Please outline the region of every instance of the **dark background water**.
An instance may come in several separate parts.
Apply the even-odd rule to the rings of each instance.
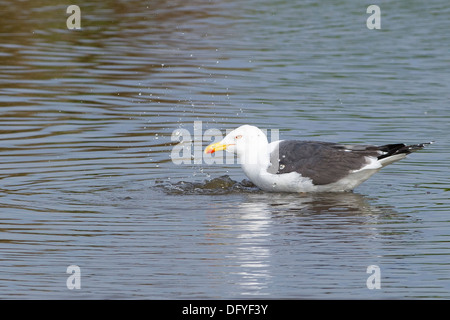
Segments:
[[[94,1],[78,4],[81,9],[81,30],[67,30],[67,4],[51,1],[0,1],[0,298],[114,298],[182,299],[187,298],[450,298],[450,203],[449,199],[450,42],[450,6],[446,0],[381,2],[381,30],[369,30],[366,26],[368,4],[344,0],[320,4],[313,1]],[[179,166],[171,162],[172,134],[182,128],[194,134],[194,121],[201,121],[203,131],[232,129],[246,122],[270,130],[278,128],[281,139],[311,139],[350,143],[435,142],[432,146],[382,170],[350,194],[299,195],[293,194],[266,194],[253,189],[234,188],[245,178],[237,164],[209,165],[192,161]],[[67,290],[67,266],[78,265],[81,270],[81,290]],[[368,265],[379,265],[381,272],[381,289],[369,290],[366,285]],[[216,186],[204,182],[225,175]],[[229,178],[238,183],[222,188]],[[211,141],[205,134],[203,146]]]

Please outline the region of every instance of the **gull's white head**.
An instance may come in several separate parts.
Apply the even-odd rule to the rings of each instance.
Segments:
[[[224,150],[228,152],[235,153],[242,159],[246,159],[246,161],[251,161],[252,158],[255,158],[261,148],[267,148],[268,143],[267,138],[263,131],[254,126],[248,125],[243,125],[232,131],[228,134],[225,137],[222,141],[210,145],[205,149],[205,153],[213,153],[217,151]]]

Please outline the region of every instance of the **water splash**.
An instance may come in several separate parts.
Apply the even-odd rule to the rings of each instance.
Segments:
[[[216,195],[238,193],[256,193],[263,192],[249,180],[245,179],[240,182],[233,180],[227,174],[222,176],[201,182],[191,182],[181,181],[173,183],[169,181],[163,181],[159,180],[155,181],[155,187],[163,191],[168,194],[211,194]]]

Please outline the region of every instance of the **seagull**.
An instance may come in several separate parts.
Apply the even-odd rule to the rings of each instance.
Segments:
[[[400,143],[377,146],[373,145],[359,145],[341,144],[330,142],[291,140],[280,140],[269,143],[265,133],[256,126],[248,125],[242,125],[228,134],[219,142],[211,144],[205,148],[204,153],[209,154],[223,150],[236,154],[245,174],[256,186],[265,191],[276,192],[295,192],[299,193],[316,192],[342,192],[351,191],[365,181],[382,168],[405,157],[410,153],[421,149],[433,142],[411,145]]]

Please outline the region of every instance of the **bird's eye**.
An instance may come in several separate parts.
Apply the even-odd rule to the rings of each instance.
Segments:
[[[242,138],[242,135],[239,135],[235,136],[235,139],[239,139]]]

